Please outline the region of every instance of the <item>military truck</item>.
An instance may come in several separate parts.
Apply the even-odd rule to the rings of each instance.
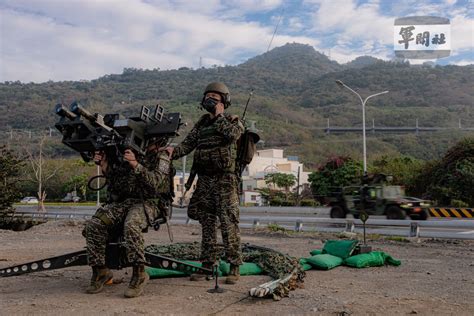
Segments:
[[[330,192],[325,198],[326,204],[331,207],[330,214],[330,218],[345,218],[348,214],[352,214],[355,218],[359,218],[360,214],[363,210],[370,215],[384,215],[389,219],[404,219],[408,216],[413,220],[424,220],[428,219],[429,215],[428,209],[430,205],[429,201],[424,200],[412,197],[406,197],[402,186],[394,185],[387,185],[383,183],[377,184],[365,184],[356,186],[336,187],[330,188]]]

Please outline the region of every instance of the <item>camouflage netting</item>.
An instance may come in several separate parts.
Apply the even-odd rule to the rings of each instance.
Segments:
[[[271,284],[266,284],[268,289],[265,292],[265,296],[272,296],[276,301],[289,295],[289,291],[296,289],[303,281],[305,274],[296,258],[291,257],[272,249],[247,244],[242,245],[243,259],[244,262],[251,262],[259,265],[266,274],[277,280]],[[199,243],[196,242],[192,243],[180,243],[164,245],[150,245],[146,247],[145,251],[155,254],[169,257],[181,260],[199,260],[201,248]],[[219,245],[220,257],[225,258],[223,245]]]

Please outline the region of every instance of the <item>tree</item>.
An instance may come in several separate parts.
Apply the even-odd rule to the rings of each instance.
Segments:
[[[265,181],[267,185],[273,184],[273,189],[277,189],[275,187],[284,188],[285,192],[285,199],[287,202],[290,187],[294,186],[296,183],[296,178],[293,174],[279,173],[272,173],[265,175]],[[269,196],[272,197],[272,194]]]
[[[287,193],[289,192],[289,188],[295,185],[296,183],[296,178],[293,174],[279,173],[272,173],[265,175],[265,182],[268,184],[272,184],[277,187],[284,188],[286,193]]]
[[[47,194],[45,188],[48,180],[50,180],[57,172],[61,167],[57,165],[51,168],[47,168],[47,160],[44,153],[44,148],[47,136],[41,136],[38,146],[38,152],[36,153],[31,150],[31,148],[24,147],[26,152],[29,163],[33,171],[33,174],[29,174],[28,177],[37,184],[37,193],[39,202],[38,205],[38,211],[46,211],[44,206],[44,202],[46,198]]]
[[[452,205],[454,200],[464,203],[470,206],[474,205],[474,136],[461,141],[449,149],[443,158],[439,160],[426,163],[418,177],[415,180],[414,189],[425,197],[435,200],[439,205]]]
[[[62,188],[66,192],[79,191],[83,199],[87,201],[87,185],[92,172],[94,172],[95,166],[94,162],[86,162],[82,159],[76,159],[66,166],[67,170],[67,180]],[[63,174],[65,171],[63,169]]]
[[[321,202],[323,197],[327,196],[331,187],[340,187],[350,185],[355,183],[359,183],[363,172],[362,164],[353,160],[349,157],[345,156],[340,156],[329,159],[326,164],[318,168],[318,171],[314,172],[309,175],[309,180],[314,196],[322,198],[317,199]]]
[[[407,192],[412,192],[415,179],[420,172],[423,164],[423,162],[409,156],[404,156],[402,155],[393,157],[385,156],[373,162],[369,169],[372,173],[376,174],[380,173],[393,176],[392,184],[405,186],[407,188]]]
[[[17,157],[9,150],[4,147],[6,146],[0,146],[0,180],[1,178],[0,187],[0,211],[5,210],[11,208],[14,201],[20,197],[18,187],[17,189],[17,184],[21,169],[24,164],[23,160]]]

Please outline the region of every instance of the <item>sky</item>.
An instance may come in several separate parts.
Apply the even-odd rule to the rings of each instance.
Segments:
[[[176,69],[180,67],[211,67],[215,65],[237,65],[272,48],[291,42],[308,44],[339,63],[346,63],[359,56],[368,55],[386,60],[394,58],[394,19],[408,16],[436,16],[449,18],[451,25],[451,56],[433,61],[440,64],[468,65],[474,63],[474,0],[215,0],[0,0],[0,81],[38,82],[72,80],[92,80],[107,74],[119,74],[126,68],[161,69]],[[426,60],[410,60],[411,63],[420,63]]]

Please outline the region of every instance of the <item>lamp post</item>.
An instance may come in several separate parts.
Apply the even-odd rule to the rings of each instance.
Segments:
[[[363,100],[359,93],[358,93],[351,88],[345,84],[340,80],[336,80],[336,83],[340,86],[346,88],[358,96],[360,100],[362,105],[363,135],[363,167],[364,175],[368,174],[367,173],[367,167],[366,146],[366,135],[365,116],[365,105],[368,99],[379,95],[388,93],[390,91],[385,91],[374,94],[367,97]]]

